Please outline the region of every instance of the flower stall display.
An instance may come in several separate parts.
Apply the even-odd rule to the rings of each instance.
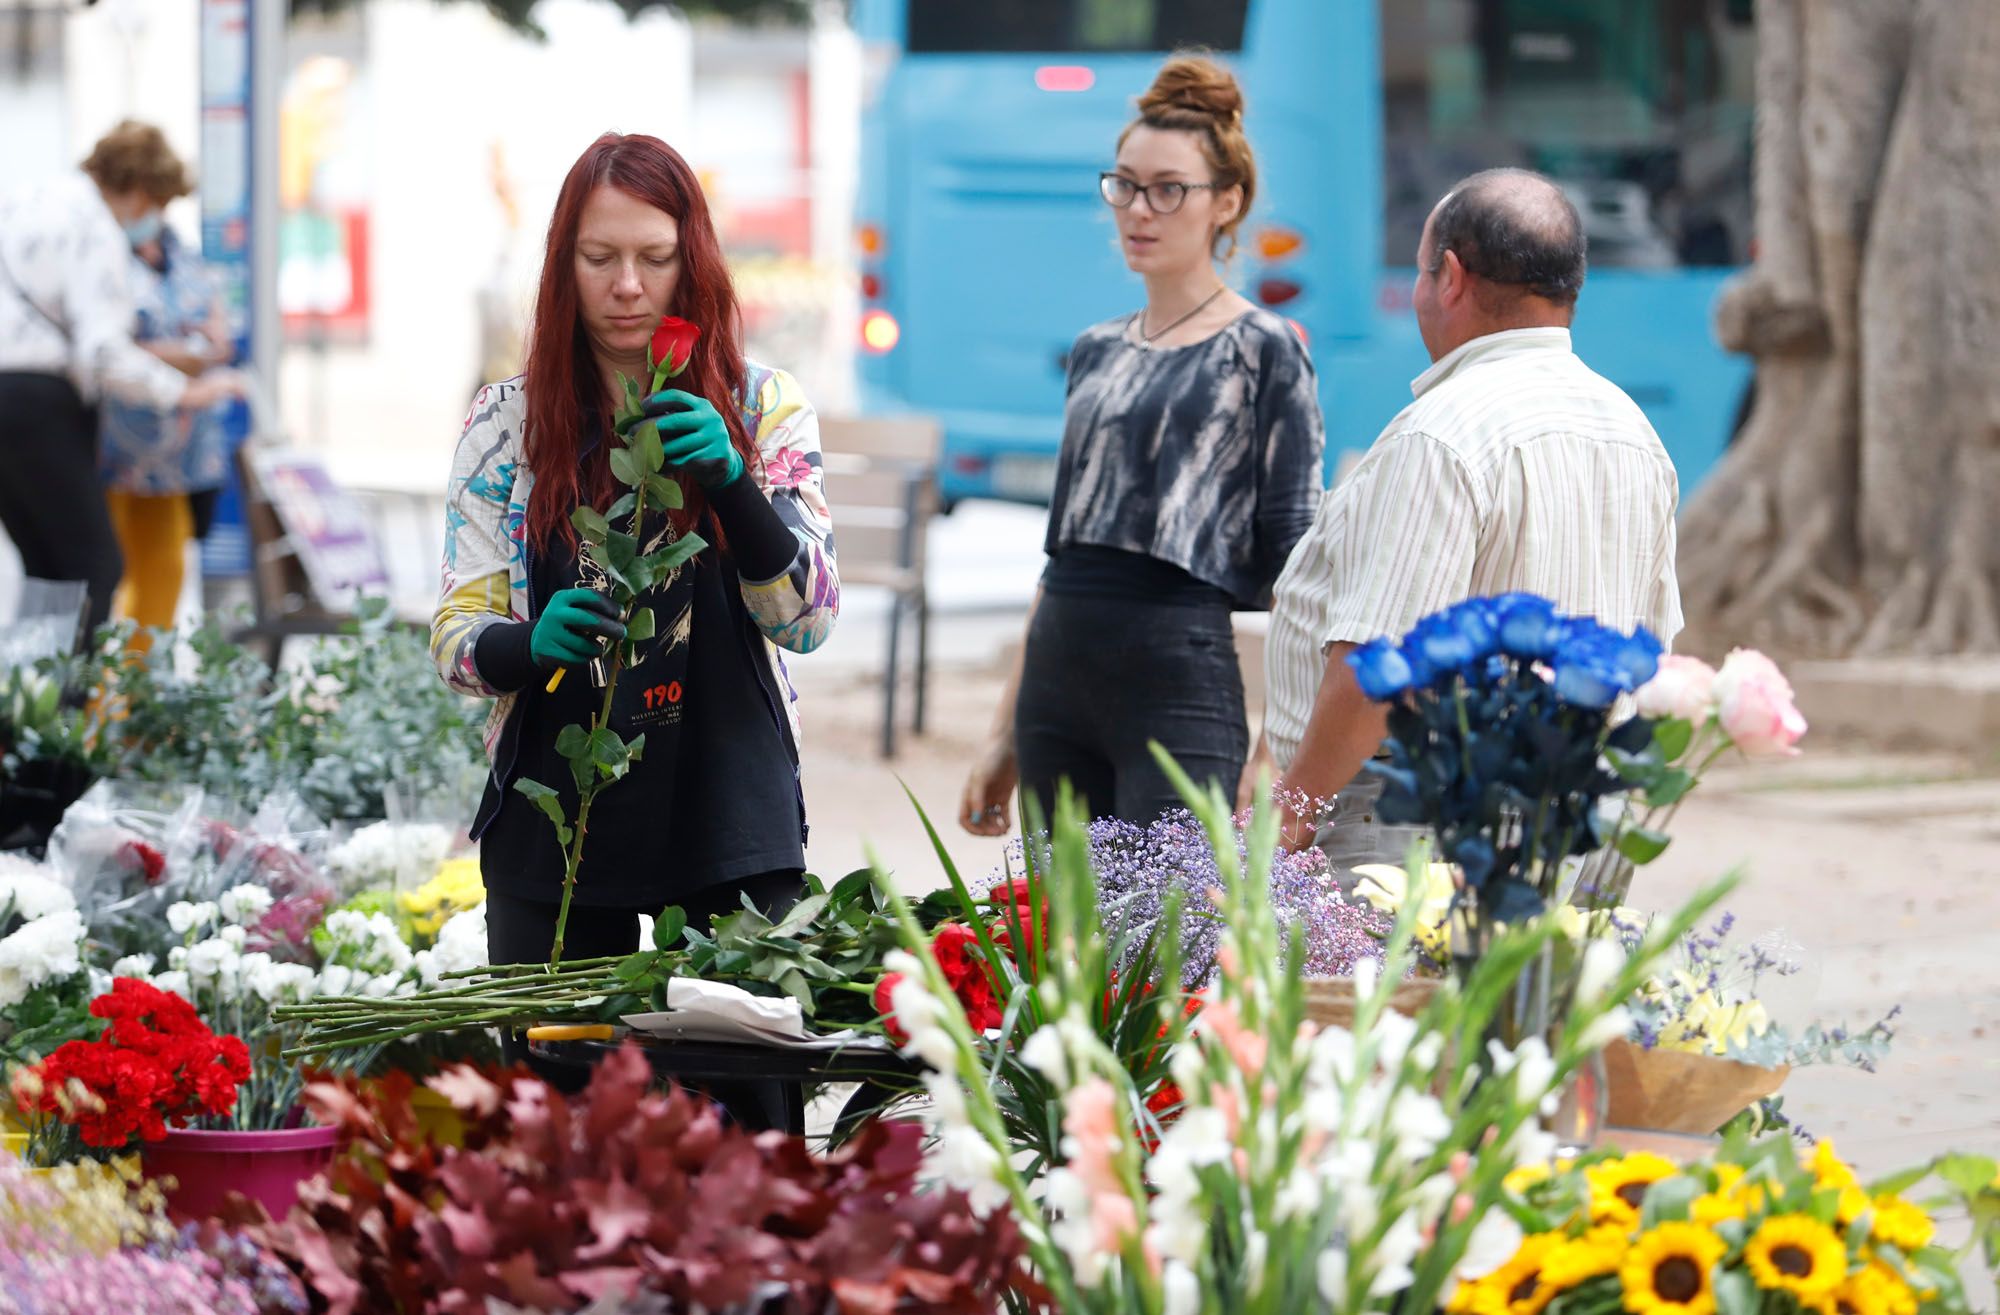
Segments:
[[[435,876],[452,853],[457,840],[454,830],[439,823],[378,821],[363,826],[329,849],[326,856],[330,871],[345,893],[353,894],[376,889],[403,892],[416,889]]]
[[[237,1232],[172,1225],[157,1186],[144,1179],[129,1158],[109,1164],[83,1163],[37,1172],[0,1159],[0,1309],[30,1315],[117,1311],[124,1315],[302,1315],[310,1309],[305,1289],[277,1259]]]
[[[1388,997],[1414,961],[1415,904],[1401,916],[1385,945],[1383,964],[1360,962],[1354,1028],[1316,1028],[1305,1019],[1303,981],[1284,966],[1268,876],[1278,823],[1267,802],[1253,818],[1247,863],[1238,853],[1227,803],[1175,774],[1208,832],[1224,887],[1218,981],[1189,1012],[1171,952],[1162,957],[1144,1024],[1160,1028],[1133,1040],[1156,1049],[1177,1101],[1162,1114],[1149,1081],[1101,1032],[1110,949],[1092,886],[1085,823],[1066,797],[1053,825],[1050,870],[1042,876],[1049,947],[1037,982],[1010,975],[995,1005],[1024,1036],[1018,1059],[1042,1077],[1040,1100],[1022,1099],[1052,1131],[1053,1155],[1043,1164],[1019,1135],[1007,1076],[984,1044],[921,924],[908,919],[889,1000],[909,1054],[925,1061],[930,1175],[969,1194],[975,1208],[1020,1219],[1039,1275],[1063,1312],[1348,1311],[1432,1308],[1453,1282],[1485,1273],[1512,1253],[1520,1234],[1501,1202],[1504,1176],[1525,1164],[1545,1164],[1555,1145],[1538,1123],[1539,1110],[1581,1058],[1630,1026],[1622,1005],[1654,958],[1724,892],[1715,887],[1659,931],[1636,960],[1607,945],[1587,959],[1576,1006],[1551,1046],[1540,1035],[1478,1051],[1468,1046],[1552,930],[1547,924],[1497,933],[1485,958],[1411,1020],[1387,1008]]]
[[[962,1193],[918,1190],[922,1133],[909,1123],[876,1123],[836,1152],[816,1157],[801,1139],[729,1128],[709,1103],[679,1091],[655,1091],[646,1060],[628,1047],[605,1059],[582,1097],[567,1099],[526,1074],[455,1068],[432,1079],[432,1088],[450,1097],[464,1123],[464,1147],[441,1146],[415,1120],[403,1085],[365,1093],[327,1082],[308,1091],[315,1113],[347,1134],[349,1149],[286,1216],[254,1222],[248,1232],[285,1262],[329,1312],[417,1311],[477,1315],[497,1310],[709,1311],[721,1315],[776,1310],[933,1315],[998,1309],[1003,1289],[1020,1282],[1021,1233],[1009,1221],[977,1219]]]
[[[1508,1185],[1525,1234],[1513,1256],[1483,1276],[1456,1288],[1445,1305],[1446,1315],[1501,1315],[1529,1311],[1567,1315],[1624,1310],[1639,1315],[1939,1315],[1969,1309],[1957,1266],[1979,1247],[2000,1260],[1994,1203],[2000,1203],[2000,1179],[1990,1158],[1955,1155],[1866,1187],[1828,1141],[1802,1153],[1783,1137],[1755,1141],[1733,1136],[1713,1157],[1681,1167],[1651,1154],[1591,1156],[1561,1167],[1520,1173]],[[1955,1252],[1939,1245],[1933,1212],[1904,1193],[1933,1177],[1947,1190],[1937,1202],[1973,1210],[1973,1237]]]

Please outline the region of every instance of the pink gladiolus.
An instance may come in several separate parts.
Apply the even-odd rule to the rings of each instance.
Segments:
[[[1083,1182],[1093,1197],[1108,1193],[1122,1195],[1124,1189],[1113,1163],[1119,1145],[1120,1133],[1117,1096],[1110,1084],[1102,1078],[1091,1078],[1075,1088],[1067,1099],[1063,1127],[1068,1136],[1064,1147],[1068,1166]]]

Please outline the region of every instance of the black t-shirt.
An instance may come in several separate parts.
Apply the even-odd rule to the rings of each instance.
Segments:
[[[763,872],[803,870],[803,819],[795,752],[763,649],[764,641],[747,614],[732,561],[711,546],[648,598],[658,633],[616,683],[610,725],[628,740],[643,732],[644,750],[624,779],[609,783],[594,800],[574,901],[585,906],[654,910],[697,890]],[[512,786],[515,779],[533,779],[558,790],[572,822],[578,809],[575,782],[554,741],[566,724],[588,726],[601,707],[603,694],[585,667],[571,670],[553,695],[540,677],[521,691],[514,764],[508,779],[489,781],[482,817],[498,809],[481,838],[481,868],[488,888],[516,898],[559,900],[564,860],[552,823]],[[558,542],[530,562],[530,587],[536,606],[578,581],[574,554]],[[675,640],[684,617],[686,642]]]

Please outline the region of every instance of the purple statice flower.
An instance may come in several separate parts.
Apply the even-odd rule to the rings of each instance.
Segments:
[[[1224,925],[1214,899],[1224,884],[1206,829],[1189,811],[1172,810],[1144,828],[1112,817],[1091,822],[1087,833],[1104,931],[1120,966],[1132,960],[1166,914],[1171,896],[1179,894],[1181,905],[1178,945],[1186,989],[1200,988],[1213,978]],[[1300,853],[1274,855],[1270,877],[1271,901],[1281,935],[1289,940],[1295,928],[1303,940],[1302,975],[1314,977],[1347,976],[1362,959],[1380,960],[1391,921],[1367,904],[1345,900],[1327,871],[1324,855],[1315,848]],[[1022,841],[1009,846],[1008,861],[991,883],[1000,885],[1024,867]],[[1033,837],[1038,866],[1048,871],[1049,839],[1044,833]],[[1236,834],[1238,856],[1247,864],[1247,840],[1240,825]]]

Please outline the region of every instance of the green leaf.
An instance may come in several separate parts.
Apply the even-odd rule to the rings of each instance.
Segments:
[[[1653,1182],[1646,1190],[1642,1208],[1643,1227],[1649,1229],[1664,1221],[1684,1221],[1689,1217],[1693,1200],[1700,1194],[1700,1184],[1684,1175]]]
[[[656,572],[655,579],[662,578],[669,571],[681,565],[709,546],[699,535],[689,533],[662,549],[646,557],[644,561],[648,570]]]
[[[568,822],[558,792],[538,782],[526,778],[515,781],[515,791],[528,799],[555,824],[560,846],[569,846],[573,834]]]
[[[1660,773],[1658,777],[1646,787],[1646,800],[1649,806],[1660,807],[1671,805],[1683,798],[1694,785],[1696,780],[1693,774],[1684,769],[1670,768]]]
[[[612,449],[609,456],[609,463],[613,474],[620,482],[631,488],[639,488],[643,482],[644,474],[637,459],[629,448],[620,447]]]
[[[1754,1280],[1747,1271],[1739,1268],[1726,1268],[1717,1273],[1714,1282],[1718,1315],[1759,1315],[1761,1306]]]
[[[645,735],[642,733],[626,743],[628,759],[632,762],[637,762],[641,760],[645,742]]]
[[[632,432],[630,445],[647,475],[653,475],[660,471],[664,464],[663,445],[658,433],[656,424],[649,422],[636,427]]]
[[[629,766],[630,752],[626,743],[616,732],[607,727],[601,727],[589,734],[589,760],[607,779],[618,780],[625,774]]]
[[[629,517],[636,507],[636,494],[628,491],[615,500],[606,514],[607,518],[613,520]]]
[[[1608,748],[1605,752],[1606,759],[1622,779],[1643,789],[1650,787],[1662,775],[1663,765],[1658,761],[1653,748],[1637,755],[1614,748]]]
[[[1669,846],[1670,838],[1663,833],[1645,828],[1636,828],[1619,835],[1616,846],[1618,852],[1636,864],[1643,865],[1656,859]]]
[[[655,920],[653,939],[655,947],[662,951],[670,950],[680,939],[687,925],[687,916],[684,910],[677,906],[665,907]]]
[[[645,489],[650,502],[667,510],[678,510],[683,508],[685,500],[681,485],[676,480],[654,473],[645,480]]]
[[[790,909],[774,928],[772,934],[785,937],[797,937],[826,908],[830,898],[825,895],[814,895],[801,900]]]
[[[638,379],[623,375],[621,371],[618,377],[622,388],[625,401],[625,416],[643,414],[643,396],[640,390]]]
[[[578,533],[586,542],[594,544],[602,543],[610,530],[606,516],[593,508],[579,505],[572,514],[572,523]]]
[[[621,982],[632,983],[647,975],[652,969],[656,960],[656,955],[643,953],[630,955],[615,966],[614,975]]]
[[[1655,723],[1654,736],[1654,748],[1663,760],[1670,763],[1678,760],[1691,746],[1694,730],[1693,724],[1684,719],[1666,718]]]
[[[600,550],[593,554],[595,558],[611,578],[636,594],[644,590],[634,570],[639,558],[639,544],[637,539],[629,533],[614,531],[608,534]]]
[[[556,747],[558,753],[566,759],[573,760],[582,757],[587,757],[589,752],[589,734],[582,725],[570,724],[563,727],[557,736]]]
[[[653,638],[656,633],[656,622],[654,614],[649,607],[642,607],[635,610],[627,622],[626,637],[628,641],[641,641]]]

